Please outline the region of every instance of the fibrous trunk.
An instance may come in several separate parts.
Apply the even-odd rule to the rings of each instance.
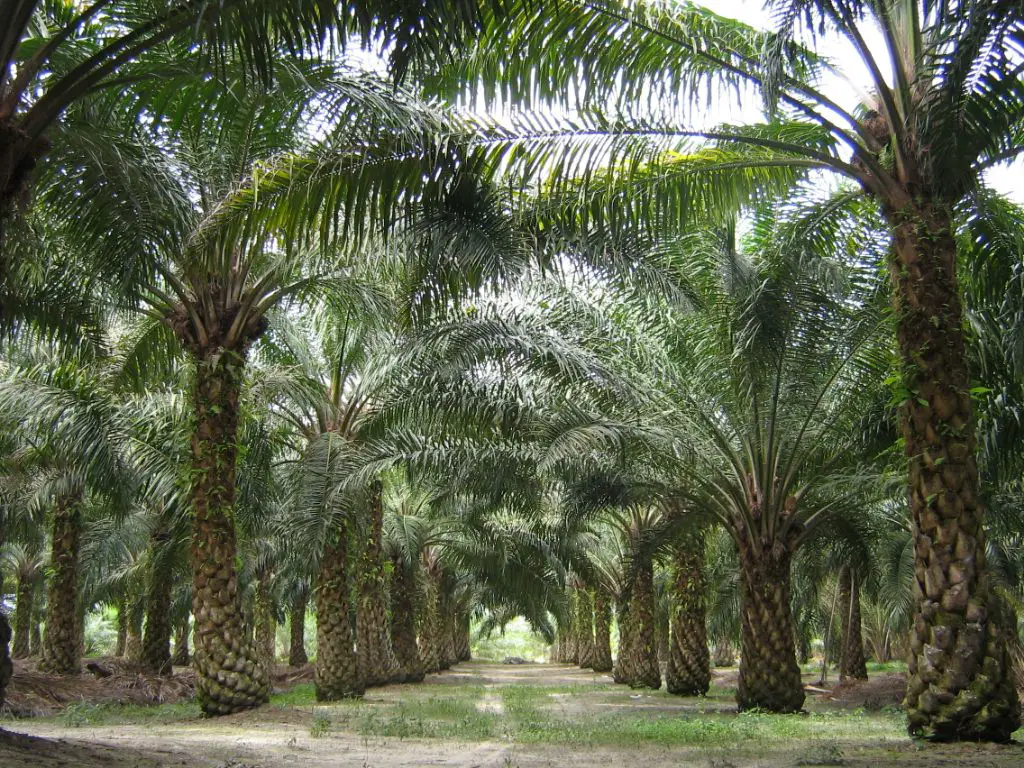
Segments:
[[[190,663],[189,640],[190,628],[187,616],[184,621],[178,624],[174,634],[174,647],[171,662],[173,666],[186,666]]]
[[[293,601],[289,617],[289,630],[290,634],[289,653],[289,666],[295,667],[302,666],[309,662],[305,647],[305,618],[308,598],[306,592],[302,591]]]
[[[419,648],[421,659],[426,673],[434,673],[440,671],[442,661],[441,657],[442,639],[444,632],[444,624],[441,612],[441,575],[428,566],[427,573],[428,577],[424,608],[423,625],[421,629]]]
[[[10,657],[9,646],[12,634],[10,626],[4,613],[0,610],[0,708],[4,703],[6,689],[13,675],[13,664]]]
[[[196,366],[193,403],[195,422],[192,444],[191,497],[193,520],[190,557],[193,578],[192,609],[195,621],[193,664],[198,675],[197,696],[202,711],[209,715],[227,714],[258,706],[269,700],[270,687],[266,671],[259,663],[245,628],[237,586],[235,525],[234,518],[239,400],[244,357],[223,350],[218,357],[200,359]]]
[[[143,623],[146,612],[144,599],[140,595],[129,602],[125,654],[125,658],[130,662],[136,665],[141,665],[143,650]]]
[[[315,686],[317,701],[329,701],[362,696],[365,690],[354,645],[350,611],[349,586],[347,560],[348,556],[348,539],[346,525],[340,522],[326,544],[322,553],[315,592],[317,620],[317,654],[315,664]]]
[[[76,495],[60,497],[57,501],[54,512],[51,559],[51,574],[47,604],[47,618],[40,669],[49,673],[65,675],[76,674],[80,671],[80,642],[77,612],[78,604],[78,567],[80,536],[80,510],[79,499]]]
[[[171,675],[171,666],[170,642],[172,631],[170,614],[172,585],[172,575],[163,558],[159,557],[159,550],[168,537],[165,529],[160,529],[153,534],[151,545],[152,561],[149,577],[149,587],[147,592],[145,624],[141,662],[143,671],[152,674]]]
[[[657,654],[657,641],[655,627],[656,620],[653,575],[653,565],[651,561],[637,558],[634,562],[635,574],[625,622],[629,625],[628,644],[622,650],[623,675],[625,683],[635,688],[644,687],[655,689],[661,688],[661,677]]]
[[[469,612],[463,611],[458,614],[457,626],[455,640],[456,662],[470,661],[472,659],[471,646],[471,620]]]
[[[457,661],[454,638],[456,626],[456,617],[452,599],[446,592],[442,590],[439,601],[441,621],[441,627],[439,655],[441,669],[450,669]]]
[[[575,664],[578,662],[578,643],[575,616],[576,607],[573,593],[570,589],[567,594],[567,613],[564,626],[564,634],[562,646],[562,663]],[[562,631],[562,626],[558,629]]]
[[[628,599],[625,595],[621,595],[616,602],[616,622],[618,629],[618,644],[612,671],[612,676],[615,683],[624,684],[628,682],[625,666],[626,659],[631,655],[629,648],[632,642],[630,629],[632,624],[628,621],[629,607]]]
[[[909,470],[909,495],[915,553],[914,593],[916,613],[912,629],[905,704],[911,733],[938,740],[964,739],[1006,741],[1020,725],[1020,708],[1008,649],[1014,628],[1010,614],[995,593],[987,571],[974,422],[963,330],[964,321],[956,274],[956,253],[951,208],[934,201],[919,199],[885,210],[894,230],[892,274],[898,345],[902,361],[903,385],[909,393],[899,411]]]
[[[840,570],[839,581],[839,606],[841,613],[841,628],[840,681],[850,678],[864,680],[868,679],[862,632],[858,582],[855,570],[845,564]]]
[[[687,696],[704,696],[710,687],[710,655],[707,641],[705,619],[705,583],[703,573],[703,538],[697,534],[687,538],[676,547],[670,611],[670,640],[669,655],[666,673],[666,686],[669,693]]]
[[[392,556],[391,595],[391,636],[394,654],[400,670],[400,678],[407,682],[418,682],[423,680],[425,672],[416,643],[415,612],[415,579],[412,567],[399,553]]]
[[[741,654],[737,700],[740,710],[760,708],[772,712],[796,712],[802,708],[805,697],[796,656],[794,627],[790,604],[790,552],[780,545],[748,546],[745,538],[739,553],[740,566]]]
[[[719,639],[714,645],[713,656],[713,662],[715,667],[730,667],[735,665],[736,661],[734,644],[729,638]]]
[[[612,671],[612,661],[610,637],[610,606],[607,598],[602,590],[596,589],[593,597],[594,611],[594,650],[592,660],[592,668],[595,672],[606,673]]]
[[[357,649],[366,687],[385,685],[400,676],[398,663],[394,655],[387,613],[388,588],[382,544],[383,507],[382,500],[382,482],[376,479],[368,489],[369,515],[367,535],[363,546],[360,567],[356,625],[357,629]]]
[[[254,642],[259,663],[267,673],[268,678],[272,679],[276,656],[276,623],[273,602],[269,584],[270,577],[269,573],[262,573],[258,580],[255,599],[254,616],[255,637]]]
[[[41,605],[44,589],[44,585],[38,585],[36,591],[31,619],[30,636],[30,656],[34,658],[41,655],[42,651],[42,636],[41,627],[43,610]]]
[[[584,587],[575,590],[575,616],[577,663],[581,668],[592,668],[594,663],[593,607],[590,594]]]
[[[19,573],[17,588],[16,603],[14,619],[14,638],[11,650],[11,656],[15,659],[27,658],[30,653],[30,631],[34,607],[35,581]]]
[[[117,604],[117,638],[114,656],[119,658],[124,656],[128,630],[128,615],[127,600],[122,597]]]

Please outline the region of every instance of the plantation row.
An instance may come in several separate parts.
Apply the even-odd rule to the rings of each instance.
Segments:
[[[1015,670],[1022,594],[1021,444],[1022,209],[988,185],[989,173],[1024,152],[1024,6],[1019,2],[769,2],[764,25],[748,24],[685,2],[461,0],[428,3],[249,0],[69,4],[0,0],[0,324],[0,535],[15,630],[0,610],[0,702],[12,662],[37,648],[39,669],[63,676],[80,672],[86,616],[102,605],[116,606],[127,655],[153,674],[171,673],[171,649],[195,668],[201,710],[216,716],[259,706],[270,699],[275,623],[291,618],[293,663],[302,663],[305,615],[316,615],[316,696],[336,700],[394,680],[415,680],[468,656],[471,619],[490,632],[521,615],[555,644],[555,658],[611,670],[611,625],[619,628],[614,679],[641,688],[661,685],[660,644],[669,692],[696,696],[708,691],[710,654],[739,652],[738,708],[793,713],[805,704],[799,664],[816,642],[847,678],[865,676],[864,625],[874,656],[908,658],[906,709],[910,733],[938,740],[1008,740],[1021,723]]]

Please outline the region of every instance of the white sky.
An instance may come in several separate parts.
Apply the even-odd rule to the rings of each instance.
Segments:
[[[818,53],[827,53],[853,82],[845,82],[838,78],[826,84],[825,90],[831,98],[842,106],[853,106],[858,100],[857,88],[868,90],[870,86],[870,78],[867,70],[860,58],[846,41],[837,36],[831,40],[818,41]],[[766,29],[773,28],[771,16],[764,8],[761,0],[696,0],[700,4],[721,15],[742,20],[746,23]],[[986,175],[986,181],[990,186],[1019,204],[1024,204],[1024,159],[1018,159],[1015,163],[991,169]],[[880,34],[874,29],[868,29],[863,32],[868,43],[874,50],[883,51]],[[884,56],[879,56],[881,61],[885,60]]]

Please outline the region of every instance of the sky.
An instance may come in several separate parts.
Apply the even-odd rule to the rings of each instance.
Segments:
[[[854,105],[858,99],[857,87],[868,91],[870,79],[867,69],[850,44],[838,35],[819,41],[818,50],[827,52],[852,82],[846,82],[838,78],[826,84],[823,90],[841,106]],[[775,28],[770,13],[764,9],[762,0],[696,0],[700,4],[721,15],[742,20],[751,25],[768,29]],[[1020,204],[1024,204],[1024,159],[1019,159],[1015,163],[994,168],[985,176],[988,185]],[[872,28],[864,31],[865,38],[872,49],[880,52],[884,50],[879,32]]]

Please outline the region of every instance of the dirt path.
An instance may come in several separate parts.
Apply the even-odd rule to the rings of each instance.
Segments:
[[[548,743],[520,744],[509,738],[475,738],[470,730],[461,738],[462,714],[455,715],[453,738],[413,738],[360,736],[345,714],[383,712],[410,700],[445,705],[455,697],[472,716],[500,719],[515,713],[515,686],[542,688],[537,720],[555,719],[586,724],[603,717],[633,716],[698,719],[705,711],[716,716],[729,706],[727,696],[707,699],[678,699],[661,694],[640,694],[621,687],[610,688],[607,676],[558,665],[507,665],[471,663],[432,677],[419,686],[392,686],[368,691],[366,703],[357,706],[317,707],[279,705],[215,720],[187,719],[177,722],[73,727],[56,719],[7,720],[0,723],[0,766],[4,768],[172,768],[300,768],[404,766],[442,766],[454,768],[533,768],[570,765],[574,768],[626,766],[725,768],[778,768],[801,765],[890,766],[921,768],[936,766],[991,766],[1002,768],[1024,765],[1024,751],[1020,747],[958,746],[936,748],[895,737],[843,741],[842,757],[817,742],[790,742],[734,748],[667,745],[653,738],[615,746]],[[320,712],[337,718],[320,733],[311,727]],[[728,686],[728,675],[720,675],[715,682]]]

